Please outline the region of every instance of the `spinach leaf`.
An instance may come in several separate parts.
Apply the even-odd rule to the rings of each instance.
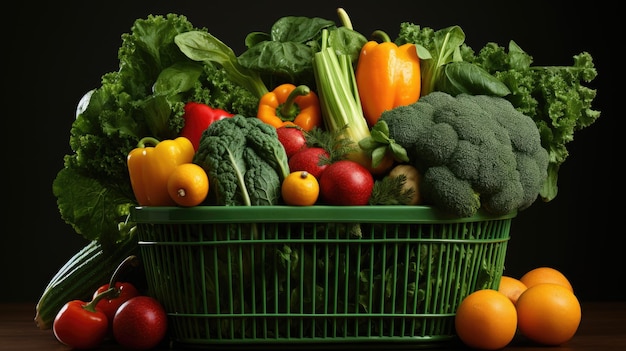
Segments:
[[[504,83],[488,72],[475,64],[464,61],[449,62],[444,68],[443,73],[436,85],[437,90],[446,92],[452,95],[456,95],[463,93],[474,95],[489,95],[503,97],[511,93],[508,87]]]
[[[334,49],[339,54],[344,54],[350,57],[353,64],[356,64],[362,47],[367,42],[367,38],[360,33],[347,27],[343,26],[329,32],[328,45]]]
[[[335,23],[333,21],[316,17],[286,16],[277,20],[271,28],[271,35],[272,41],[283,42],[288,42],[305,43],[316,40],[320,35],[322,29],[335,27]]]
[[[252,32],[246,38],[245,42],[248,49],[237,58],[240,65],[260,74],[269,86],[275,86],[283,82],[289,82],[297,85],[302,84],[314,86],[313,73],[311,62],[314,54],[317,50],[322,29],[337,27],[333,21],[316,17],[286,16],[279,19],[273,24],[270,33]]]

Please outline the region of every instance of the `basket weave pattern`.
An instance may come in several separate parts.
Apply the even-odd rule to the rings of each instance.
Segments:
[[[226,217],[212,224],[210,215],[196,222],[170,219],[138,221],[141,254],[152,294],[163,303],[168,313],[174,340],[186,344],[224,344],[350,342],[420,343],[454,339],[454,313],[461,300],[474,290],[485,288],[497,288],[503,269],[510,227],[511,217],[470,219],[462,221],[444,220],[398,220],[388,223],[366,214],[361,219],[341,215],[341,208],[337,208],[336,220],[322,218],[299,221],[286,210],[283,220],[274,219],[229,221]],[[382,208],[379,217],[390,209]]]

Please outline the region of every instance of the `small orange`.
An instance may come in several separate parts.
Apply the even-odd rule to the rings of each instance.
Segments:
[[[455,317],[455,326],[456,332],[460,340],[466,345],[472,348],[487,350],[495,350],[500,349],[506,346],[511,342],[515,335],[517,330],[517,314],[515,306],[507,296],[493,289],[481,289],[470,294],[462,300],[457,309]]]
[[[170,196],[178,205],[188,207],[200,205],[207,198],[209,187],[209,179],[204,169],[199,165],[192,163],[185,163],[177,166],[171,174],[168,179],[167,189]]]
[[[319,196],[320,189],[318,181],[313,175],[306,171],[293,171],[284,180],[281,187],[281,192],[284,202],[289,205],[300,206],[309,206],[315,204]]]
[[[516,305],[518,316],[518,329],[521,335],[540,344],[554,346],[562,344],[569,340],[575,335],[581,320],[581,305],[572,291],[562,285],[553,283],[540,283],[527,288],[520,296]]]
[[[559,284],[567,288],[573,292],[573,288],[569,280],[563,273],[556,269],[551,267],[544,267],[535,268],[525,273],[519,280],[526,285],[527,288],[531,288],[530,287],[540,283],[552,283]]]
[[[527,289],[526,285],[518,279],[514,278],[510,276],[504,276],[504,274],[501,278],[498,289],[498,291],[502,293],[508,297],[514,304],[516,304],[519,296],[523,291]]]

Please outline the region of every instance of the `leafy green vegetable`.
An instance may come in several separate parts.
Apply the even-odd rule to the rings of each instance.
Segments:
[[[259,99],[268,92],[267,87],[257,72],[240,65],[232,49],[213,35],[203,30],[196,30],[183,33],[176,36],[175,41],[181,51],[191,59],[197,61],[211,63],[215,63],[223,67],[233,81],[247,89]]]
[[[171,14],[165,16],[152,16],[136,20],[129,33],[124,33],[118,55],[120,62],[118,71],[103,74],[100,86],[86,94],[77,108],[77,114],[71,128],[69,141],[72,152],[64,157],[64,164],[53,183],[53,190],[61,216],[79,234],[90,240],[98,240],[105,245],[115,243],[124,237],[125,232],[120,230],[120,224],[125,222],[130,207],[136,203],[131,187],[125,158],[143,136],[151,136],[160,139],[176,137],[184,122],[182,117],[184,102],[193,100],[236,113],[252,114],[255,110],[259,100],[248,91],[234,82],[222,67],[210,63],[193,61],[183,54],[173,40],[178,34],[197,29],[183,16]]]
[[[204,132],[200,140],[200,144],[193,161],[205,169],[211,184],[209,198],[212,204],[226,206],[243,206],[276,205],[280,197],[281,182],[289,175],[288,159],[284,148],[278,139],[275,128],[254,117],[245,117],[241,115],[236,115],[231,118],[222,119],[211,124]]]
[[[427,27],[423,28],[411,23],[405,22],[401,24],[399,34],[395,41],[399,45],[407,43],[412,43],[416,45],[420,59],[422,88],[421,93],[422,97],[434,91],[442,91],[454,95],[464,93],[477,95],[484,94],[498,96],[504,96],[510,93],[506,85],[494,77],[490,73],[476,65],[463,61],[461,49],[468,47],[464,44],[465,34],[460,26],[452,26],[435,31]]]
[[[597,74],[592,57],[588,52],[583,52],[573,57],[573,64],[569,66],[532,66],[532,57],[520,48],[515,42],[511,41],[507,49],[494,43],[489,43],[475,56],[468,56],[466,60],[473,62],[491,73],[509,87],[511,94],[506,97],[519,110],[533,119],[539,129],[543,147],[548,150],[550,161],[548,169],[548,179],[540,194],[545,202],[555,198],[558,192],[558,173],[560,166],[569,156],[567,144],[573,140],[575,132],[589,126],[597,120],[601,113],[591,107],[597,91],[585,85],[594,80]]]
[[[407,190],[404,186],[407,180],[407,176],[405,174],[401,174],[395,177],[391,176],[386,176],[375,181],[371,196],[370,195],[369,205],[407,205],[410,201],[415,193],[415,189],[411,188]]]
[[[256,32],[251,33],[247,36],[245,41],[248,46],[247,50],[238,57],[239,63],[243,66],[260,73],[269,84],[273,86],[286,82],[296,85],[304,84],[313,87],[311,60],[317,49],[322,29],[336,28],[333,21],[316,17],[286,16],[280,18],[273,24],[269,34]]]
[[[558,192],[558,173],[560,166],[568,157],[567,143],[573,140],[575,132],[593,124],[601,113],[591,107],[597,91],[585,85],[595,80],[597,73],[591,54],[583,52],[573,57],[574,61],[571,66],[533,66],[533,58],[513,41],[509,42],[508,49],[490,41],[477,52],[464,43],[464,33],[457,25],[436,31],[428,27],[421,27],[416,24],[405,22],[400,25],[400,31],[396,43],[410,42],[417,45],[422,63],[423,80],[422,95],[435,90],[447,92],[454,95],[464,92],[475,95],[482,94],[500,96],[510,101],[517,110],[532,118],[540,132],[542,146],[549,152],[548,178],[539,194],[544,202],[548,202],[555,198]]]

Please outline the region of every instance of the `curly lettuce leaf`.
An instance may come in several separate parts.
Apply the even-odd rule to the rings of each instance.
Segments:
[[[546,202],[553,200],[558,195],[558,171],[569,155],[567,144],[573,140],[575,132],[592,125],[600,115],[600,111],[594,110],[592,104],[598,91],[586,85],[595,79],[597,72],[591,55],[587,52],[583,52],[573,57],[573,64],[569,66],[534,66],[532,57],[518,46],[514,41],[509,41],[508,49],[493,43],[487,43],[476,56],[466,58],[487,70],[509,87],[511,94],[506,97],[517,109],[534,120],[540,132],[542,145],[549,152],[548,178],[539,196]]]
[[[58,174],[52,187],[63,219],[88,240],[98,240],[103,244],[115,242],[125,234],[118,227],[131,205],[136,203],[130,182],[126,161],[128,153],[136,147],[138,140],[148,135],[161,140],[175,138],[184,124],[183,109],[185,102],[193,100],[236,113],[250,115],[257,112],[258,99],[244,88],[232,81],[222,67],[209,63],[193,61],[180,51],[174,40],[179,33],[196,30],[184,16],[170,14],[165,17],[155,16],[136,20],[130,33],[122,34],[122,45],[118,52],[120,70],[103,74],[100,86],[87,93],[79,104],[71,129],[69,143],[73,153],[64,156],[64,167]]]

